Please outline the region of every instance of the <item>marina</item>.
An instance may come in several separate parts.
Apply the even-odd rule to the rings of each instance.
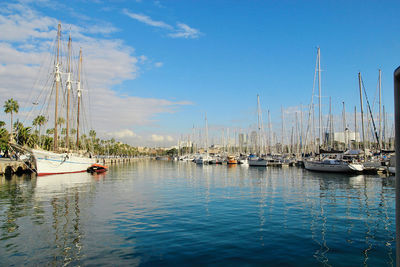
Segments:
[[[362,266],[400,266],[400,96],[399,37],[396,23],[400,2],[350,1],[326,2],[240,1],[228,4],[224,1],[76,1],[65,3],[59,0],[29,1],[10,0],[0,4],[0,91],[2,108],[0,118],[0,266]]]

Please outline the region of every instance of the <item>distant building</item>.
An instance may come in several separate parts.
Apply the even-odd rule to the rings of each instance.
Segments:
[[[246,147],[248,144],[248,135],[243,133],[241,133],[238,135],[239,143],[239,147],[242,148]]]
[[[256,131],[252,131],[250,134],[250,142],[253,149],[256,150],[256,149],[258,145],[257,137],[257,133]]]
[[[333,140],[341,143],[345,143],[354,141],[359,142],[360,142],[360,134],[359,132],[355,132],[348,131],[344,132],[335,132],[334,135]]]

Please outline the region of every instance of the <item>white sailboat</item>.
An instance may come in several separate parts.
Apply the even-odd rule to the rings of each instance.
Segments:
[[[305,168],[308,170],[314,171],[329,172],[362,172],[364,169],[362,164],[356,163],[350,163],[342,160],[336,159],[326,159],[322,160],[315,161],[311,160],[308,160],[304,161]]]
[[[257,104],[258,124],[258,156],[251,156],[248,158],[248,162],[249,166],[257,166],[266,167],[267,165],[267,160],[261,157],[261,146],[262,146],[261,142],[262,138],[261,139],[262,129],[262,117],[260,104],[259,95],[257,95]]]
[[[357,163],[353,163],[343,160],[339,158],[334,159],[328,158],[321,158],[321,153],[320,149],[323,144],[322,139],[322,122],[321,99],[321,79],[320,56],[320,48],[318,48],[317,53],[318,88],[319,90],[319,132],[318,145],[319,159],[312,159],[304,160],[304,165],[305,169],[313,171],[330,172],[360,172],[364,169],[362,164]]]
[[[200,155],[200,156],[195,159],[195,163],[198,164],[209,164],[212,160],[213,159],[209,156],[208,147],[208,129],[207,114],[205,114],[205,136],[206,134],[205,143],[205,153]]]
[[[31,153],[33,157],[33,162],[37,175],[41,176],[42,175],[59,174],[72,173],[85,172],[90,166],[96,162],[88,153],[69,153],[68,140],[69,127],[68,123],[69,119],[69,97],[72,83],[71,78],[71,69],[68,65],[67,79],[66,84],[68,94],[67,97],[67,126],[66,153],[60,153],[58,147],[58,139],[57,124],[59,103],[58,105],[59,92],[61,85],[61,74],[60,51],[61,24],[58,25],[57,40],[57,54],[53,72],[54,74],[55,95],[54,130],[54,137],[53,141],[54,147],[52,152],[39,149],[32,149]],[[79,147],[79,129],[81,93],[80,75],[82,66],[82,53],[80,51],[77,87],[77,95],[78,99],[77,108],[77,138],[76,136],[77,147]],[[70,41],[68,47],[70,53]]]

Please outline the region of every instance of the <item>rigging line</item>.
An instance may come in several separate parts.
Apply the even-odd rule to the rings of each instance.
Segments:
[[[378,133],[377,133],[375,124],[373,116],[369,102],[366,91],[362,78],[361,81],[364,92],[367,103],[368,108],[370,113],[371,118],[374,129],[375,136],[377,140],[378,146],[379,148],[379,138]]]
[[[91,107],[92,107],[91,95],[91,91],[89,85],[88,79],[86,77],[88,77],[87,73],[86,72],[86,64],[83,64],[82,68],[84,76],[86,79],[84,80],[85,82],[87,95],[89,108],[88,112],[89,114],[89,127],[92,128],[93,128],[93,119],[91,115],[92,113]]]
[[[32,103],[33,98],[33,94],[34,88],[38,82],[40,76],[42,75],[37,75],[36,78],[29,91],[30,93],[28,97],[27,99],[26,97],[26,101],[30,101],[28,102],[24,102],[24,106],[27,107],[28,105],[28,103]],[[49,53],[46,53],[46,57],[44,57],[40,65],[38,66],[40,66],[39,70],[39,74],[40,74],[44,67],[45,63],[49,57]],[[27,118],[24,120],[23,121],[24,124],[26,120],[28,120],[30,114],[33,109],[33,106],[32,106],[28,113]],[[53,46],[55,45],[53,41]],[[29,106],[31,106],[30,104]]]

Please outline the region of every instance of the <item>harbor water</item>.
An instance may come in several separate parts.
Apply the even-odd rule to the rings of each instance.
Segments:
[[[188,162],[140,160],[133,163],[112,166],[107,173],[99,175],[85,173],[37,177],[26,176],[0,177],[0,266],[44,265],[121,266],[362,266],[395,266],[395,201],[394,178],[375,175],[358,175],[314,173],[296,167],[276,168],[261,168],[236,165],[209,165],[201,166]]]

